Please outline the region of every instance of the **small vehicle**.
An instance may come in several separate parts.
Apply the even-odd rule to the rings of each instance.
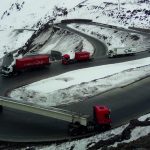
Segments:
[[[136,48],[128,47],[121,47],[119,48],[115,48],[108,50],[108,53],[107,54],[109,58],[111,58],[119,56],[131,55],[135,55],[136,51]]]
[[[82,52],[75,52],[75,57],[72,59],[70,59],[70,55],[68,54],[64,54],[62,57],[62,64],[66,65],[69,64],[82,61],[87,61],[92,59],[89,52],[85,51],[80,51]]]

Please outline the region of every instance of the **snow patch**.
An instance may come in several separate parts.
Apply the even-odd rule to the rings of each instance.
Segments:
[[[57,76],[42,80],[20,88],[16,89],[10,93],[10,97],[11,97],[20,101],[28,101],[37,104],[45,106],[54,106],[62,104],[66,104],[74,102],[77,102],[88,97],[93,96],[106,91],[114,88],[118,88],[129,84],[146,77],[150,75],[150,65],[149,61],[150,57],[147,58],[121,63],[106,65],[101,66],[82,69],[77,70],[68,72]]]

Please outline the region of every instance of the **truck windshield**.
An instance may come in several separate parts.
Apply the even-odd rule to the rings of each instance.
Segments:
[[[11,69],[6,66],[2,66],[2,70],[10,71],[9,70]]]
[[[105,114],[105,118],[108,119],[110,119],[110,114]]]
[[[2,67],[10,66],[13,61],[14,60],[13,55],[12,53],[9,53],[5,55],[3,59]]]

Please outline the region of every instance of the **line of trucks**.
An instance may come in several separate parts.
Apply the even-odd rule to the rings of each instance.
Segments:
[[[7,53],[9,54],[6,54],[3,60],[1,72],[3,76],[10,76],[18,73],[19,72],[30,69],[41,67],[43,67],[51,64],[52,62],[51,58],[49,54],[44,54],[28,55],[21,58],[15,58],[12,53]],[[93,58],[90,56],[90,52],[84,51],[80,51],[82,52],[75,52],[75,57],[72,59],[69,58],[71,57],[67,54],[64,54],[62,57],[62,61],[61,61],[63,65],[65,65],[77,62],[86,61],[91,60]]]
[[[93,113],[92,117],[89,117],[84,115],[78,114],[71,112],[66,112],[54,109],[49,110],[45,110],[46,112],[47,113],[43,112],[44,110],[40,108],[35,108],[28,105],[23,104],[19,104],[15,102],[5,101],[2,99],[0,99],[0,111],[2,111],[3,107],[3,106],[24,111],[26,111],[34,113],[51,117],[69,122],[69,126],[68,128],[69,134],[74,136],[77,135],[83,134],[95,131],[102,131],[109,130],[111,127],[112,119],[111,121],[110,115],[111,111],[110,110],[107,106],[99,105],[97,105],[93,106]],[[12,75],[19,71],[20,71],[37,67],[49,65],[51,64],[51,60],[49,55],[47,54],[33,55],[15,59],[13,58],[13,54],[9,53],[5,57],[3,61],[2,69],[2,73],[5,77],[6,76]],[[87,61],[92,59],[89,52],[85,51],[81,51],[83,52],[75,52],[75,56],[74,59],[70,59],[70,56],[67,54],[63,55],[61,60],[62,64],[66,65],[71,63],[83,61]],[[11,66],[10,64],[11,61]]]
[[[14,58],[12,53],[7,53],[9,54],[6,54],[3,60],[3,62],[1,72],[3,76],[10,76],[22,71],[35,68],[46,66],[51,64],[52,62],[51,58],[49,54],[44,54],[28,55],[21,58]],[[85,51],[74,52],[74,58],[71,59],[69,54],[66,54],[62,55],[61,63],[64,65],[66,65],[78,62],[89,61],[93,60],[93,58],[89,51]],[[109,50],[108,51],[107,56],[110,58],[117,57],[115,56],[130,55],[135,55],[136,51],[136,49],[131,47],[127,48],[122,47],[120,48],[113,48]]]

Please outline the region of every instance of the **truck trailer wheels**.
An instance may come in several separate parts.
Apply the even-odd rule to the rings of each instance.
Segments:
[[[74,122],[76,123],[70,123],[68,128],[68,132],[70,136],[74,136],[81,135],[86,133],[86,130],[84,126],[83,126],[78,122]]]
[[[4,111],[3,110],[3,106],[1,104],[0,106],[0,112]]]

